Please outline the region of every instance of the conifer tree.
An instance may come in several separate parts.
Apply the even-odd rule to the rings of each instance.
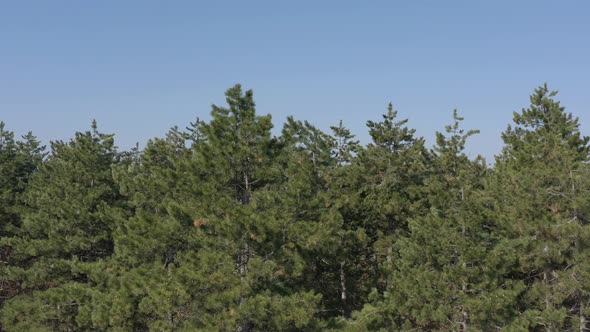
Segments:
[[[354,223],[351,212],[357,202],[353,177],[360,178],[353,170],[352,162],[360,147],[349,130],[342,125],[331,127],[334,134],[330,136],[306,122],[295,121],[290,117],[283,130],[282,140],[285,160],[281,167],[285,173],[287,190],[278,190],[272,194],[279,196],[281,203],[278,208],[288,212],[280,217],[288,222],[289,230],[287,241],[292,242],[296,250],[291,253],[304,259],[299,264],[304,268],[301,279],[300,285],[294,284],[296,288],[305,287],[321,295],[322,312],[321,317],[327,322],[338,316],[347,316],[352,309],[363,300],[358,288],[357,275],[362,275],[363,271],[359,269],[362,259],[353,253],[364,252],[365,244],[358,240],[364,238],[358,231]]]
[[[21,217],[27,208],[22,195],[26,189],[30,178],[40,165],[44,155],[44,148],[36,138],[30,132],[19,141],[15,140],[13,132],[6,130],[4,122],[0,122],[0,310],[5,300],[15,296],[21,290],[18,281],[6,279],[6,269],[17,263],[12,257],[12,247],[6,242],[7,238],[18,236],[18,231],[21,224]],[[0,322],[0,331],[3,326]]]
[[[410,235],[402,238],[395,244],[399,255],[394,262],[388,276],[389,280],[387,294],[384,300],[367,306],[364,311],[355,317],[368,326],[401,329],[440,330],[491,330],[511,313],[503,301],[494,300],[509,295],[499,286],[502,282],[490,271],[486,261],[486,254],[494,245],[487,214],[482,207],[482,195],[486,163],[479,157],[472,161],[468,159],[463,150],[468,137],[479,132],[474,130],[465,131],[459,127],[462,120],[455,111],[453,124],[445,127],[447,135],[437,132],[437,143],[433,150],[432,171],[425,183],[424,194],[428,201],[430,211],[427,215],[411,217],[408,227]]]
[[[241,86],[237,85],[226,92],[228,108],[213,106],[211,123],[200,122],[198,128],[201,139],[195,143],[195,150],[194,162],[208,175],[202,178],[204,194],[209,196],[207,200],[212,203],[216,201],[215,206],[208,209],[216,218],[217,230],[224,233],[225,240],[229,242],[224,245],[224,252],[233,260],[238,280],[234,305],[238,315],[235,321],[238,331],[250,331],[255,325],[252,309],[249,305],[249,301],[257,301],[252,283],[257,279],[253,276],[271,267],[261,258],[271,252],[262,252],[257,238],[264,235],[265,227],[268,222],[263,215],[257,214],[255,206],[251,203],[257,190],[263,187],[270,177],[270,164],[272,156],[272,141],[270,133],[272,125],[270,116],[256,116],[252,90],[242,92]],[[261,265],[258,271],[252,269],[252,263]]]
[[[362,220],[362,211],[359,206],[361,201],[358,189],[363,181],[361,167],[358,162],[357,155],[362,151],[358,141],[353,140],[354,136],[340,121],[339,126],[331,127],[335,141],[335,145],[333,149],[333,156],[335,164],[327,175],[328,187],[327,186],[329,204],[331,208],[329,212],[330,218],[333,222],[338,240],[338,247],[335,251],[333,260],[338,271],[335,275],[338,281],[339,309],[343,317],[348,317],[352,310],[360,308],[370,287],[367,287],[367,282],[371,273],[371,265],[366,263],[370,257],[371,251]]]
[[[284,179],[280,165],[280,159],[285,157],[282,151],[286,143],[271,137],[271,116],[256,116],[252,90],[242,92],[241,87],[237,85],[226,92],[228,108],[213,106],[210,123],[200,122],[196,129],[199,139],[193,145],[194,154],[190,162],[192,169],[198,172],[203,201],[194,205],[193,210],[209,220],[208,233],[204,237],[210,244],[203,253],[223,253],[226,268],[233,265],[235,271],[232,287],[235,297],[229,298],[222,316],[228,322],[234,322],[237,331],[263,330],[287,330],[315,324],[313,317],[319,297],[312,292],[301,289],[293,285],[293,280],[300,277],[303,267],[297,247],[292,238],[296,235],[288,231],[294,228],[277,208],[280,204],[277,183]],[[282,311],[287,307],[298,308],[295,312]],[[320,162],[319,150],[312,162]]]
[[[25,190],[30,178],[40,165],[44,156],[44,148],[37,139],[30,132],[19,141],[15,140],[13,132],[6,130],[4,122],[0,122],[0,237],[14,235],[17,229],[20,225],[20,215],[24,204],[22,194]]]
[[[126,196],[132,213],[131,217],[119,223],[113,234],[114,256],[104,264],[110,273],[97,276],[106,287],[93,313],[99,326],[106,328],[129,330],[168,329],[182,324],[186,307],[186,296],[181,295],[183,290],[177,287],[177,281],[172,271],[178,264],[177,254],[194,245],[190,240],[192,223],[188,222],[180,223],[172,217],[179,210],[177,202],[182,200],[180,194],[183,190],[177,167],[181,161],[189,156],[189,150],[185,145],[184,135],[175,127],[169,131],[164,139],[149,140],[143,151],[132,151],[125,160],[115,167],[114,176],[122,195]]]
[[[341,284],[339,270],[340,266],[339,253],[342,249],[340,235],[343,223],[330,212],[331,195],[336,194],[330,191],[331,176],[337,164],[335,156],[337,140],[306,122],[296,121],[290,117],[284,127],[280,139],[281,153],[278,159],[281,176],[271,190],[264,196],[268,199],[274,198],[277,203],[273,209],[284,230],[278,237],[284,240],[282,253],[286,268],[284,278],[289,281],[290,287],[298,292],[305,292],[310,295],[318,294],[317,300],[321,297],[321,305],[323,309],[319,314],[319,318],[327,319],[341,314],[341,294],[338,290]]]
[[[110,325],[125,328],[160,330],[194,329],[240,330],[289,330],[314,324],[315,307],[319,297],[292,284],[293,277],[301,274],[301,260],[285,237],[287,231],[279,204],[277,180],[282,177],[277,167],[281,143],[270,136],[270,116],[256,116],[252,91],[243,92],[238,84],[226,92],[228,108],[213,105],[210,122],[198,120],[184,134],[172,129],[165,141],[157,140],[149,144],[136,165],[121,174],[122,187],[131,197],[137,212],[116,233],[116,258],[113,263],[119,266],[121,276],[111,279],[114,291],[108,296],[118,309],[111,312]],[[146,284],[154,287],[141,288]],[[111,318],[118,313],[116,321]]]
[[[397,120],[397,113],[390,102],[388,109],[381,122],[368,121],[367,124],[372,141],[359,156],[359,162],[365,175],[365,184],[358,189],[361,191],[364,226],[367,236],[371,239],[374,252],[372,260],[376,271],[380,274],[374,285],[379,292],[383,292],[387,286],[387,274],[396,255],[394,244],[400,238],[408,235],[408,219],[426,213],[426,200],[423,194],[424,182],[428,175],[431,161],[430,155],[424,145],[424,138],[415,136],[415,130],[407,126],[408,119]]]
[[[117,153],[114,146],[113,136],[100,133],[94,121],[90,132],[78,133],[70,142],[56,141],[51,143],[52,153],[31,179],[24,195],[25,202],[30,209],[25,213],[16,237],[9,238],[5,241],[12,249],[12,257],[17,263],[4,270],[6,279],[20,283],[23,293],[7,302],[3,309],[3,322],[8,330],[60,330],[89,329],[93,327],[90,305],[92,294],[90,289],[94,284],[87,270],[94,264],[110,256],[113,251],[112,234],[122,201],[112,177],[111,166],[117,162]]]
[[[378,303],[388,296],[388,291],[393,264],[399,254],[396,244],[401,238],[408,236],[408,223],[411,217],[425,213],[426,201],[423,196],[424,182],[428,176],[430,161],[429,152],[425,149],[423,138],[415,137],[415,130],[406,126],[408,120],[397,120],[397,113],[389,103],[388,111],[380,122],[368,121],[367,125],[373,142],[360,152],[356,162],[358,169],[354,172],[360,174],[359,186],[343,196],[353,196],[355,191],[359,197],[353,219],[364,235],[366,243],[361,263],[365,270],[362,275],[363,298],[355,309],[368,302]],[[353,330],[372,326],[364,321],[358,319],[358,315],[364,315],[373,309],[366,306],[361,312],[356,312],[351,325],[346,325]],[[383,311],[384,307],[376,310]]]
[[[31,133],[18,140],[0,123],[0,330],[13,331],[360,331],[424,330],[455,331],[584,331],[590,329],[590,138],[581,135],[579,121],[566,111],[545,84],[534,91],[529,107],[514,115],[514,122],[502,135],[505,145],[492,167],[479,156],[471,160],[464,151],[467,140],[479,131],[463,130],[457,111],[443,133],[437,131],[435,146],[431,151],[390,105],[380,121],[367,121],[371,142],[363,148],[341,121],[329,135],[308,122],[288,117],[279,136],[272,136],[271,116],[257,114],[252,91],[237,85],[226,91],[226,106],[212,106],[210,121],[196,120],[185,131],[173,126],[164,137],[149,140],[141,152],[138,146],[120,154],[114,146],[113,136],[100,133],[94,122],[91,131],[77,133],[72,140],[52,142],[49,156]]]
[[[527,287],[520,297],[518,303],[521,313],[513,322],[513,326],[533,330],[557,331],[562,330],[586,330],[587,326],[589,290],[587,281],[589,241],[587,193],[588,189],[587,170],[589,138],[581,135],[578,120],[565,110],[554,98],[557,92],[551,91],[545,85],[536,89],[530,98],[531,105],[519,113],[514,112],[514,127],[509,126],[502,136],[505,146],[497,160],[494,192],[496,197],[498,223],[502,226],[504,239],[499,247],[513,254],[505,256],[508,275],[523,281]]]

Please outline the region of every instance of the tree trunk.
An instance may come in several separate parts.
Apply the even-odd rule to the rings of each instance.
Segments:
[[[549,285],[550,283],[549,276],[549,272],[550,274],[549,268],[545,268],[545,272],[543,272],[543,281],[547,289],[545,292],[545,309],[548,313],[549,312],[552,306],[550,295]],[[555,330],[553,329],[554,321],[549,321],[546,327],[546,331],[549,332]]]
[[[244,244],[240,250],[238,254],[237,265],[240,278],[240,292],[239,307],[241,308],[245,302],[244,285],[246,281],[246,277],[248,272],[248,262],[250,257],[249,252],[249,248],[246,238]],[[251,330],[251,322],[246,319],[238,321],[236,328],[236,332],[247,332]]]
[[[468,318],[468,314],[465,309],[465,305],[464,304],[461,306],[461,310],[462,320],[460,324],[461,325],[461,329],[463,332],[467,331],[468,327],[468,323],[467,322]],[[462,292],[464,295],[466,300],[467,297],[466,295],[467,293],[467,286],[465,282],[463,282],[462,288]],[[464,221],[462,224],[462,234],[465,238],[466,234],[466,227]],[[464,191],[464,187],[462,185],[461,190],[461,201],[463,202],[465,199]],[[462,262],[462,266],[465,271],[466,268],[466,262]]]
[[[545,304],[546,310],[549,310],[550,308],[550,301],[548,291],[547,289],[545,292]],[[548,273],[547,269],[545,269],[545,271],[543,274],[543,280],[544,284],[548,287],[549,286]]]
[[[243,244],[238,253],[237,263],[240,280],[240,292],[239,307],[241,308],[246,301],[245,292],[245,285],[248,272],[248,264],[250,256],[250,249],[248,243],[248,234],[244,234],[242,240]],[[238,187],[241,187],[239,198],[241,204],[246,205],[250,203],[250,186],[251,182],[247,171],[243,171],[243,183]],[[252,324],[250,320],[246,318],[239,320],[236,327],[236,332],[249,332],[252,328]],[[245,169],[247,169],[246,165]]]
[[[344,268],[345,266],[345,261],[341,261],[340,264],[340,280],[341,296],[341,300],[342,316],[346,318],[348,316],[347,309],[347,298],[346,277]]]
[[[580,298],[579,313],[579,320],[580,324],[579,331],[582,332],[587,331],[586,326],[586,320],[584,312],[584,305],[583,300],[584,299]]]
[[[468,330],[468,319],[469,315],[467,311],[465,309],[465,304],[464,302],[461,306],[461,321],[460,325],[461,327],[461,331],[464,332]],[[467,283],[463,282],[461,291],[464,295],[464,301],[466,301],[467,295]],[[466,266],[466,264],[467,263],[463,262],[462,266],[465,270]]]

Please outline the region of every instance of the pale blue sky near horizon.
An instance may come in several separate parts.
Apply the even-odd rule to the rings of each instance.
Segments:
[[[528,97],[535,87],[547,82],[550,88],[560,90],[558,98],[567,109],[580,119],[583,133],[590,136],[590,1],[257,1],[241,2],[219,1],[24,1],[0,2],[0,120],[19,135],[30,130],[45,142],[54,139],[69,139],[75,132],[89,129],[92,118],[97,120],[101,131],[116,134],[117,145],[125,149],[154,137],[161,137],[174,125],[184,128],[198,116],[207,120],[211,104],[225,104],[224,91],[237,82],[254,91],[258,113],[272,113],[277,134],[288,114],[312,122],[325,131],[342,120],[363,143],[369,142],[366,120],[379,120],[389,101],[432,146],[434,133],[449,123],[456,107],[465,118],[464,127],[482,131],[468,143],[469,155],[482,154],[489,159],[502,148],[500,134],[512,120],[512,113],[528,105]]]

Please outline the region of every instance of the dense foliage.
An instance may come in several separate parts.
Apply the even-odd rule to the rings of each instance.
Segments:
[[[226,92],[227,106],[212,106],[210,122],[198,119],[183,130],[173,127],[164,138],[149,140],[143,150],[117,151],[113,135],[101,133],[94,122],[90,131],[76,133],[70,141],[53,141],[48,150],[30,133],[19,140],[0,122],[0,331],[310,331],[325,330],[370,331],[425,330],[454,331],[590,331],[590,138],[582,136],[577,118],[566,112],[546,85],[535,89],[528,108],[514,114],[513,122],[503,133],[504,148],[491,165],[481,157],[469,158],[464,151],[467,140],[479,131],[463,129],[457,111],[436,136],[436,144],[430,149],[390,104],[382,118],[366,122],[372,142],[362,147],[341,121],[326,134],[308,122],[288,117],[279,136],[273,136],[271,116],[256,114],[253,93],[236,85]]]

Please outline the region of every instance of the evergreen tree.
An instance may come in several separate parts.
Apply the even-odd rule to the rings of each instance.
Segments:
[[[0,121],[0,237],[14,235],[20,224],[20,214],[22,214],[24,206],[22,195],[26,188],[30,178],[40,165],[44,156],[44,147],[40,143],[30,132],[19,141],[14,139],[14,133],[5,129],[5,124]]]
[[[467,140],[479,131],[464,130],[455,110],[452,124],[436,134],[436,144],[431,151],[390,105],[380,121],[367,121],[371,142],[363,148],[341,121],[327,134],[308,122],[288,117],[279,136],[272,136],[272,117],[257,115],[252,91],[235,86],[226,91],[227,106],[212,106],[210,121],[197,120],[184,130],[173,126],[163,138],[150,139],[141,152],[138,146],[120,154],[114,146],[113,135],[100,134],[94,122],[91,131],[76,134],[69,142],[52,142],[49,156],[31,133],[18,140],[0,122],[0,331],[298,331],[339,330],[358,331],[427,330],[586,331],[590,314],[590,138],[581,135],[579,121],[564,109],[545,85],[534,90],[529,107],[514,115],[514,122],[502,135],[505,145],[492,167],[479,156],[471,160],[464,151]]]
[[[32,133],[23,136],[21,141],[15,141],[14,133],[5,129],[5,124],[0,121],[0,239],[6,239],[18,235],[18,230],[21,224],[21,216],[27,208],[22,195],[26,189],[30,178],[40,165],[44,156],[44,148]],[[6,268],[16,263],[12,257],[12,247],[6,243],[6,240],[0,240],[0,309],[4,301],[18,294],[20,287],[19,283],[4,277]],[[0,331],[3,326],[0,322]]]
[[[415,136],[415,129],[407,127],[408,119],[397,121],[397,114],[390,102],[388,109],[381,122],[368,121],[367,124],[372,141],[359,156],[359,162],[365,175],[364,184],[359,188],[362,199],[363,218],[364,228],[372,242],[371,246],[374,251],[372,259],[376,275],[374,282],[377,292],[382,293],[388,286],[387,275],[397,254],[394,247],[397,240],[408,235],[408,225],[409,219],[426,213],[427,206],[423,190],[424,182],[428,176],[431,162],[431,157],[424,145],[424,138]]]
[[[121,185],[134,203],[137,212],[116,232],[115,267],[120,275],[110,279],[112,291],[109,297],[112,304],[109,325],[127,329],[172,330],[286,330],[304,327],[314,323],[315,307],[319,297],[308,291],[300,291],[290,283],[293,275],[300,274],[300,262],[285,238],[286,226],[279,217],[276,181],[282,176],[276,166],[281,144],[269,135],[272,127],[270,116],[256,116],[252,91],[243,92],[238,84],[226,92],[228,108],[213,106],[211,122],[196,120],[185,134],[172,129],[166,140],[157,140],[149,144],[136,165],[121,173]],[[191,148],[184,147],[190,142]]]
[[[554,98],[557,92],[551,91],[545,85],[536,89],[530,98],[531,105],[519,113],[514,112],[514,127],[510,126],[502,135],[505,145],[501,155],[497,157],[494,193],[496,197],[498,223],[502,226],[504,240],[500,243],[505,252],[513,252],[505,260],[509,276],[526,283],[527,289],[519,296],[520,315],[513,321],[513,326],[535,330],[553,331],[564,330],[587,330],[588,302],[588,255],[589,251],[588,204],[587,196],[583,198],[588,191],[587,168],[589,145],[589,138],[581,135],[578,120],[565,110]]]
[[[195,203],[192,209],[208,220],[208,233],[204,234],[203,241],[210,243],[203,251],[203,255],[223,255],[221,267],[234,268],[235,272],[231,287],[234,297],[228,297],[220,317],[240,331],[261,330],[286,330],[308,326],[315,323],[313,317],[319,297],[309,291],[299,289],[290,283],[303,271],[296,246],[291,239],[295,234],[287,232],[291,228],[278,210],[277,183],[282,178],[280,164],[283,143],[271,136],[271,116],[256,116],[252,90],[244,93],[237,84],[226,92],[228,108],[213,106],[210,123],[199,122],[196,129],[198,139],[193,145],[194,152],[190,164],[197,174],[203,200]],[[293,312],[282,311],[288,307],[299,309]]]
[[[24,195],[25,202],[29,208],[24,216],[16,237],[5,239],[5,243],[12,248],[12,258],[16,263],[4,270],[4,278],[20,283],[22,294],[8,301],[3,309],[3,322],[7,330],[60,330],[89,329],[93,327],[90,304],[92,293],[89,289],[95,285],[89,274],[83,271],[111,255],[113,251],[112,234],[121,204],[121,198],[112,177],[111,166],[117,162],[117,153],[114,146],[113,136],[99,133],[95,121],[90,132],[78,133],[70,142],[56,141],[51,143],[52,153],[31,179]]]
[[[172,271],[178,264],[177,253],[195,246],[190,240],[192,224],[187,222],[180,223],[172,217],[178,213],[178,201],[182,200],[180,194],[185,188],[177,168],[178,163],[189,156],[189,150],[185,145],[185,138],[176,127],[170,130],[164,139],[149,140],[143,152],[135,151],[130,153],[128,158],[117,166],[114,171],[115,179],[123,195],[128,199],[132,216],[123,222],[119,223],[113,233],[114,255],[105,265],[109,272],[96,276],[107,287],[93,313],[96,317],[97,324],[103,328],[128,330],[169,329],[182,323],[186,310],[186,295],[182,295],[183,290],[177,287],[178,281]]]
[[[389,104],[388,111],[381,122],[368,121],[367,125],[373,141],[359,153],[356,163],[358,168],[355,172],[359,174],[358,187],[345,194],[345,197],[354,197],[355,191],[359,197],[354,218],[357,230],[364,234],[366,245],[360,263],[364,271],[361,276],[363,297],[355,309],[359,309],[368,302],[381,303],[388,293],[394,261],[399,254],[396,243],[409,234],[409,222],[411,218],[426,213],[426,200],[423,194],[424,182],[429,174],[430,155],[424,146],[424,138],[415,137],[415,130],[406,126],[408,120],[397,120],[397,111]],[[363,310],[354,314],[352,330],[371,327],[363,320],[358,318],[373,309],[366,306]],[[385,308],[375,309],[382,312]]]
[[[489,217],[482,208],[481,199],[486,163],[479,157],[471,162],[463,152],[467,138],[479,131],[465,131],[459,127],[462,120],[455,111],[453,124],[445,127],[447,135],[437,132],[437,144],[434,148],[432,170],[423,191],[431,211],[427,215],[412,217],[408,226],[410,235],[399,240],[395,245],[399,254],[392,264],[385,298],[367,306],[364,311],[356,316],[359,321],[372,328],[436,330],[491,330],[511,313],[501,299],[509,295],[500,286],[503,280],[498,280],[486,263],[486,253],[493,245],[493,238],[490,232]]]
[[[336,277],[339,291],[331,293],[339,295],[339,307],[342,317],[348,317],[351,311],[361,307],[370,288],[368,285],[371,272],[371,265],[366,263],[370,258],[371,251],[362,220],[361,197],[358,190],[363,181],[362,167],[358,163],[357,155],[362,151],[358,141],[353,140],[354,136],[349,129],[345,128],[341,121],[338,126],[331,127],[335,141],[335,145],[333,149],[333,156],[335,164],[327,175],[328,186],[327,190],[330,209],[329,213],[330,219],[334,224],[338,241],[338,247],[334,252],[333,263],[337,269]]]
[[[279,182],[279,186],[285,186],[286,190],[278,190],[272,194],[280,198],[279,208],[284,212],[280,218],[288,222],[289,231],[286,235],[287,243],[292,243],[295,249],[290,254],[302,260],[297,264],[304,268],[301,277],[293,278],[293,286],[306,288],[320,294],[323,308],[320,317],[329,322],[339,316],[345,316],[363,300],[358,288],[357,275],[362,275],[364,271],[358,270],[360,258],[355,253],[364,249],[362,230],[357,230],[355,226],[347,220],[352,215],[347,209],[354,208],[356,195],[353,177],[360,173],[352,171],[352,162],[360,148],[357,141],[352,140],[354,136],[341,124],[336,127],[330,127],[335,135],[331,136],[304,122],[295,121],[290,117],[283,130],[282,142],[285,159],[281,167],[287,182]]]
[[[215,220],[214,231],[224,235],[220,250],[226,255],[224,260],[228,267],[233,260],[237,278],[234,283],[235,297],[226,307],[236,312],[234,319],[237,331],[249,331],[254,328],[255,320],[261,312],[252,312],[255,308],[254,302],[264,300],[256,297],[257,279],[269,277],[265,273],[274,270],[272,261],[267,261],[263,258],[273,251],[266,251],[259,237],[264,237],[265,229],[270,222],[252,203],[255,193],[264,186],[270,177],[273,144],[270,133],[272,125],[270,116],[256,116],[252,90],[242,92],[241,86],[237,85],[226,92],[228,108],[213,106],[211,123],[200,122],[198,128],[201,139],[195,143],[194,164],[207,174],[202,177],[203,194],[207,196],[207,202],[216,203],[203,212],[208,217]],[[253,265],[257,265],[257,269],[253,269]]]

